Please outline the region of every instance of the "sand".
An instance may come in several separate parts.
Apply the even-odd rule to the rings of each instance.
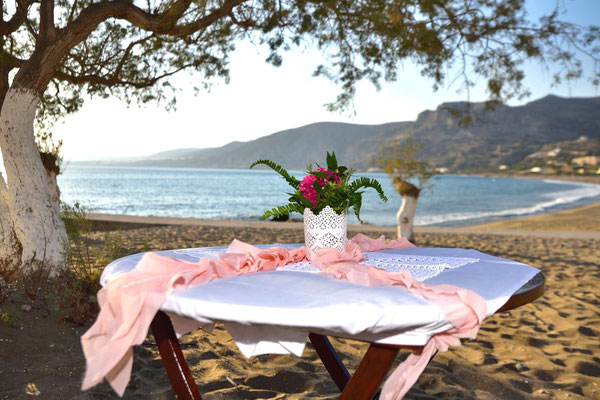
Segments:
[[[568,211],[465,228],[418,228],[415,242],[421,247],[452,247],[473,248],[487,253],[520,261],[542,269],[547,279],[547,293],[534,303],[486,319],[477,339],[437,355],[408,395],[406,399],[600,399],[600,249],[600,204]],[[338,393],[311,346],[307,346],[303,357],[268,355],[244,359],[223,327],[218,326],[211,334],[201,331],[182,337],[182,347],[204,399],[335,399]],[[108,399],[117,398],[104,383],[82,394],[78,388],[85,367],[78,340],[87,327],[56,323],[56,316],[48,313],[41,307],[35,307],[31,312],[23,312],[20,324],[15,327],[0,325],[0,399],[30,399],[38,392],[40,399]],[[287,243],[303,241],[301,224],[292,222],[276,223],[253,221],[210,221],[94,215],[94,240],[101,240],[107,235],[120,235],[126,252],[229,244],[233,238],[256,243]],[[151,335],[144,344],[136,348],[133,377],[124,399],[174,399]],[[351,370],[356,367],[365,348],[363,343],[347,340],[333,340],[334,344]],[[395,229],[372,226],[351,226],[350,235],[360,231],[374,237],[380,234],[393,235]]]
[[[573,209],[565,210],[551,214],[551,217],[545,214],[532,216],[524,218],[503,220],[486,224],[469,227],[469,229],[477,229],[489,231],[508,230],[533,231],[538,232],[542,231],[557,232],[567,232],[567,235],[573,232],[595,232],[600,231],[600,204],[593,204]]]

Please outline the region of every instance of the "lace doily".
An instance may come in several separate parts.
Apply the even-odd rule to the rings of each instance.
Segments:
[[[377,252],[365,253],[365,258],[360,264],[373,266],[384,269],[389,272],[398,272],[407,269],[413,278],[420,281],[424,281],[438,275],[446,269],[454,269],[471,263],[478,262],[480,259],[461,257],[442,257],[402,255]],[[298,263],[286,265],[277,269],[279,271],[292,271],[299,272],[318,273],[319,269],[313,267],[311,263],[306,261]]]

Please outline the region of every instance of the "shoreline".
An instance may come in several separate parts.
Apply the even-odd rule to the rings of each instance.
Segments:
[[[488,234],[527,236],[600,239],[600,202],[577,207],[515,218],[508,218],[497,221],[456,227],[438,226],[415,226],[415,234],[438,233]],[[303,230],[303,222],[297,221],[275,222],[271,221],[222,219],[218,220],[186,217],[140,216],[114,214],[88,213],[87,218],[93,222],[93,230],[101,231],[110,230],[123,230],[143,228],[149,228],[155,226],[193,226],[227,228],[240,228],[284,230]],[[367,224],[362,225],[352,224],[347,226],[349,233],[366,232],[383,232],[388,238],[396,234],[396,226],[383,226]]]
[[[545,207],[541,210],[522,214],[496,215],[471,219],[447,221],[429,225],[418,225],[416,228],[436,231],[442,228],[450,230],[460,229],[517,219],[553,214],[567,210],[576,209],[600,203],[600,195],[583,197],[574,200]],[[264,221],[252,219],[207,219],[194,217],[148,216],[137,216],[125,214],[93,213],[89,215],[97,215],[100,220],[119,222],[119,217],[147,218],[157,224],[185,224],[198,225],[200,221],[205,221],[201,224],[214,225],[215,221],[236,221],[232,224],[244,224],[248,222],[255,227],[264,227],[269,225],[261,225]],[[553,181],[559,184],[568,184],[585,186],[590,185],[597,186],[600,190],[600,176],[560,175],[525,175],[494,173],[484,173],[480,174],[447,174],[448,175],[471,177],[490,177],[539,180],[544,181]],[[375,226],[379,229],[392,229],[396,225],[381,225],[368,223],[363,226]],[[136,219],[128,219],[129,223],[149,223],[148,220],[142,222]],[[115,217],[105,217],[110,215]],[[446,174],[438,174],[442,176]]]
[[[577,183],[588,183],[600,185],[600,175],[553,175],[531,174],[514,174],[494,173],[490,173],[472,174],[449,174],[447,175],[469,176],[492,177],[519,178],[525,179],[544,180],[551,180]]]
[[[558,204],[543,208],[542,210],[524,214],[504,216],[500,215],[484,217],[477,219],[463,221],[459,220],[444,222],[438,225],[426,225],[429,227],[445,227],[466,228],[499,223],[506,221],[516,220],[558,213],[565,211],[578,209],[594,205],[595,204],[600,204],[600,196],[591,196],[593,200],[589,201],[590,197],[582,197],[572,201]],[[561,184],[583,185],[587,186],[591,185],[596,186],[600,189],[600,175],[595,176],[587,175],[526,175],[495,173],[483,173],[481,174],[457,174],[455,176],[500,178],[527,179],[544,181]]]

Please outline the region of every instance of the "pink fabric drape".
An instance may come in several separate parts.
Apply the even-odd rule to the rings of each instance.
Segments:
[[[218,259],[202,258],[195,264],[147,252],[133,270],[110,281],[97,295],[101,310],[95,323],[81,338],[84,354],[86,358],[86,372],[81,389],[87,389],[106,379],[117,393],[122,396],[130,378],[133,358],[132,346],[142,344],[154,316],[169,295],[175,290],[206,283],[216,279],[273,269],[291,263],[306,261],[306,248],[289,249],[278,247],[262,250],[234,239],[226,253],[220,254]],[[383,386],[381,398],[385,400],[402,398],[418,378],[436,350],[445,351],[449,345],[460,345],[460,338],[474,338],[486,313],[486,303],[480,296],[471,291],[448,285],[427,285],[413,279],[407,271],[393,274],[375,267],[358,264],[363,259],[362,252],[386,249],[415,247],[405,239],[396,240],[386,243],[385,238],[372,239],[359,233],[347,245],[345,251],[339,253],[334,249],[322,249],[311,262],[327,276],[366,286],[399,285],[437,305],[453,326],[450,330],[434,335],[426,344],[421,355],[412,354],[390,376]]]

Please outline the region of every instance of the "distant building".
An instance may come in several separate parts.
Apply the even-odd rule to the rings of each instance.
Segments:
[[[502,171],[503,171],[509,168],[508,167],[507,165],[501,165],[497,168]]]
[[[584,165],[594,166],[598,165],[600,160],[598,156],[586,156],[582,157],[572,158],[572,163],[579,166],[586,166]]]
[[[530,154],[525,158],[543,158],[544,156],[545,155],[541,152],[535,152]]]
[[[566,174],[570,174],[574,173],[574,170],[572,166],[565,164],[560,167],[560,172]]]
[[[528,171],[531,173],[539,173],[543,170],[541,168],[536,166],[537,167],[533,167]]]
[[[561,152],[561,148],[555,148],[551,150],[547,152],[546,151],[546,156],[551,157],[555,157]]]
[[[448,168],[444,167],[439,167],[435,169],[437,173],[444,174],[448,172]]]
[[[587,142],[588,138],[585,136],[581,136],[575,141],[578,143]]]

